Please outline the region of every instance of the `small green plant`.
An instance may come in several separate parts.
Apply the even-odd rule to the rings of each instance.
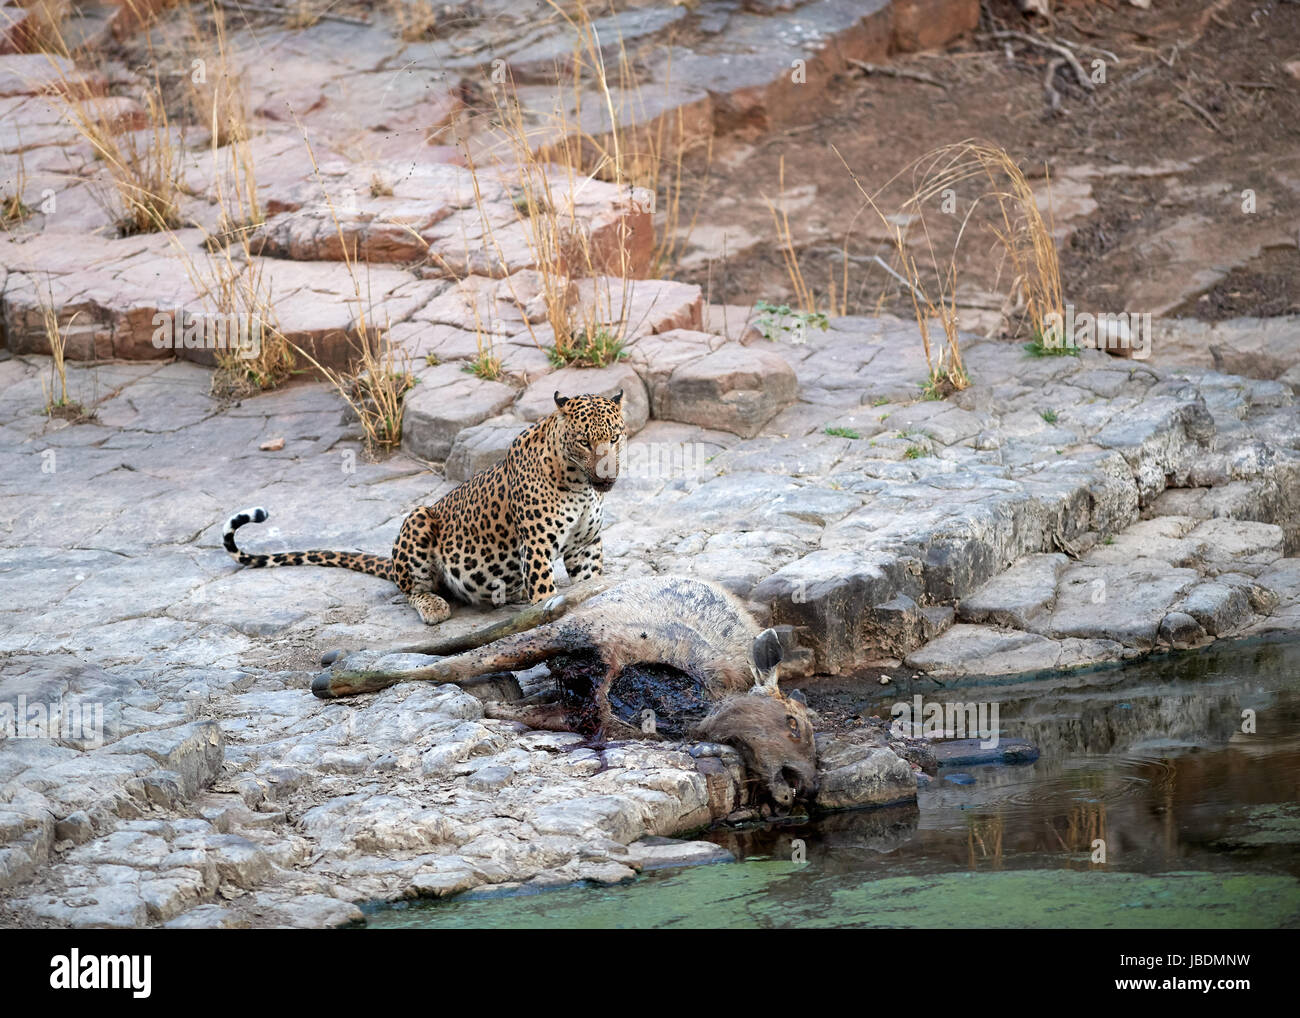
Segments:
[[[924,447],[917,445],[909,445],[905,451],[904,455],[905,459],[914,460],[929,456]]]
[[[1055,410],[1049,409],[1047,410],[1041,411],[1040,415],[1044,421],[1050,424],[1055,424],[1058,420],[1058,414]]]
[[[1102,542],[1103,545],[1113,545],[1115,541],[1114,535],[1108,533],[1104,538]]]
[[[553,366],[560,367],[574,365],[582,367],[604,367],[626,356],[623,342],[606,329],[600,328],[593,330],[583,330],[575,334],[569,345],[563,348],[553,345],[545,349]]]
[[[755,324],[762,336],[769,341],[775,341],[780,333],[789,333],[794,335],[794,342],[802,342],[803,334],[810,328],[817,328],[825,332],[829,327],[829,318],[825,312],[811,312],[797,311],[787,304],[776,305],[760,300],[753,307],[760,314]]]
[[[862,437],[857,431],[844,427],[834,426],[824,428],[824,434],[835,437],[857,440]]]
[[[463,367],[463,371],[484,380],[493,381],[499,380],[502,375],[502,363],[500,357],[492,353],[490,349],[485,349]]]
[[[959,372],[955,372],[950,375],[947,367],[938,367],[932,376],[920,385],[922,392],[923,399],[934,401],[941,400],[955,392],[960,391],[968,387],[971,382],[963,367]]]
[[[890,401],[888,397],[880,396],[873,400],[871,404],[872,407],[877,407],[887,405]]]
[[[428,367],[437,367],[441,362],[437,354],[431,352],[425,355],[425,362]]]

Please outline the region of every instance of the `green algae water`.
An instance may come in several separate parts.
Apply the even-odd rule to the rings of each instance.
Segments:
[[[921,693],[929,699],[998,702],[1002,737],[1026,738],[1041,749],[1033,764],[946,767],[919,793],[917,805],[825,815],[816,820],[710,832],[701,836],[728,848],[738,862],[649,872],[622,886],[471,894],[447,901],[369,910],[370,928],[808,928],[829,927],[1165,929],[1295,928],[1300,925],[1300,641],[1231,643],[1115,668],[1037,678],[893,687],[885,700],[850,691],[866,711],[888,716],[891,703]]]

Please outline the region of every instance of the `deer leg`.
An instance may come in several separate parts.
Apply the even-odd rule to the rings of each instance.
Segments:
[[[511,617],[488,626],[454,637],[446,637],[399,648],[393,653],[411,653],[443,656],[460,653],[487,645],[505,637],[529,631],[560,618],[573,605],[565,595],[559,594],[537,604],[528,605]]]
[[[320,672],[312,681],[312,693],[321,698],[332,698],[379,690],[403,681],[428,681],[472,686],[478,677],[497,672],[523,670],[583,643],[581,634],[562,622],[552,622],[532,630],[508,636],[488,644],[443,659],[425,667],[406,670],[338,670]]]
[[[455,654],[487,645],[504,637],[529,631],[561,618],[570,610],[609,587],[609,581],[598,576],[572,585],[564,591],[536,604],[527,605],[510,618],[456,637],[449,637],[398,648],[391,653],[413,653],[435,655]]]
[[[509,704],[493,703],[485,706],[484,711],[485,717],[501,720],[516,721],[536,730],[567,732],[571,730],[567,714],[562,704],[540,704],[522,707]]]
[[[442,656],[460,653],[486,645],[507,636],[525,632],[559,619],[571,609],[608,588],[611,582],[601,577],[596,577],[572,585],[563,592],[536,604],[526,606],[509,618],[485,627],[454,637],[447,637],[396,648],[388,653],[410,653]],[[322,655],[321,666],[327,667],[339,659],[345,652],[340,649],[333,649]]]

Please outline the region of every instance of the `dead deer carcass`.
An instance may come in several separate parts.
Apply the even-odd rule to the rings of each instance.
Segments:
[[[560,700],[548,707],[506,712],[537,727],[563,727],[593,738],[693,738],[733,745],[776,804],[787,807],[797,799],[811,800],[818,791],[813,727],[801,693],[781,694],[776,681],[782,648],[774,630],[761,630],[737,599],[714,583],[682,577],[652,577],[627,580],[570,608],[568,593],[529,608],[507,622],[470,635],[404,649],[447,656],[428,666],[406,671],[349,669],[346,658],[314,679],[313,693],[326,698],[374,691],[401,681],[418,680],[471,685],[489,675],[523,670],[545,662],[556,680]]]

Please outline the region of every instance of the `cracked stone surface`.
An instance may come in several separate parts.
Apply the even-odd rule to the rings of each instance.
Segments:
[[[21,733],[0,725],[0,924],[123,927],[337,926],[358,920],[360,902],[452,895],[475,888],[621,882],[650,867],[717,861],[717,846],[669,838],[753,808],[734,750],[624,742],[596,752],[574,735],[531,731],[485,716],[483,702],[455,687],[408,684],[354,700],[323,704],[307,692],[322,649],[405,645],[427,633],[393,587],[367,576],[320,569],[240,570],[221,549],[220,528],[232,510],[261,503],[272,518],[244,533],[258,551],[320,547],[387,552],[403,517],[502,456],[518,432],[550,411],[553,392],[624,392],[631,435],[618,483],[606,499],[605,566],[611,577],[677,572],[718,580],[799,644],[787,674],[848,673],[884,659],[938,676],[1059,671],[1225,638],[1300,630],[1300,435],[1293,321],[1176,324],[1148,364],[1082,351],[1080,357],[1031,359],[1016,345],[964,339],[973,387],[942,402],[920,399],[926,366],[915,325],[886,317],[837,320],[798,343],[762,340],[743,309],[707,305],[699,287],[647,277],[654,242],[644,193],[552,172],[553,198],[593,243],[597,276],[569,282],[573,302],[625,337],[624,358],[599,371],[552,364],[542,276],[510,173],[485,161],[493,139],[472,133],[462,150],[449,137],[483,78],[485,55],[500,55],[535,109],[554,99],[542,85],[573,53],[557,26],[491,1],[487,17],[444,38],[403,44],[385,23],[230,36],[252,103],[258,197],[267,214],[242,272],[272,286],[280,329],[328,364],[346,361],[364,319],[382,324],[415,370],[399,453],[372,462],[331,389],[306,379],[229,406],[210,395],[211,350],[156,347],[154,315],[203,305],[204,235],[217,229],[222,177],[201,130],[184,139],[184,230],[122,239],[93,193],[103,174],[60,107],[61,75],[84,79],[114,132],[143,128],[146,112],[118,81],[21,53],[21,24],[0,18],[0,185],[16,181],[20,156],[32,215],[0,243],[0,709],[42,705]],[[694,137],[797,123],[810,93],[791,88],[791,61],[804,61],[811,92],[853,60],[938,44],[976,25],[975,0],[706,3],[622,12],[598,23],[602,40],[624,39],[648,72],[642,124],[683,123]],[[883,738],[820,735],[823,807],[885,804],[916,795],[916,767]],[[69,393],[96,413],[78,425],[41,415],[52,376],[41,303],[52,302],[67,336]],[[588,100],[574,120],[591,136],[608,127],[604,106]],[[464,370],[485,351],[501,358],[501,378],[486,381]],[[694,50],[668,45],[673,28],[689,15],[700,31]],[[459,609],[449,634],[503,616]],[[302,131],[310,133],[318,169],[303,158]],[[121,7],[102,31],[125,31]],[[482,168],[477,197],[467,158]]]
[[[268,551],[313,546],[386,551],[405,513],[451,489],[442,468],[404,453],[369,461],[330,389],[308,381],[224,407],[210,395],[208,371],[187,361],[69,365],[71,395],[96,404],[97,419],[74,425],[40,415],[49,359],[22,353],[0,359],[0,495],[7,507],[0,562],[0,660],[5,698],[69,706],[59,739],[7,738],[0,748],[0,876],[10,914],[24,921],[76,926],[329,925],[355,921],[360,901],[457,893],[477,886],[619,881],[652,862],[638,839],[685,832],[742,807],[740,760],[731,750],[696,758],[669,744],[616,744],[597,754],[574,736],[529,731],[484,716],[482,702],[456,688],[410,684],[354,701],[321,703],[306,690],[322,648],[402,645],[424,630],[393,587],[363,575],[307,569],[240,571],[220,549],[220,525],[234,508],[260,502],[272,515],[247,541]],[[1300,425],[1289,389],[1207,369],[1154,369],[1087,351],[1077,358],[1029,359],[1018,346],[969,340],[966,357],[976,385],[945,402],[917,400],[925,366],[913,324],[884,319],[841,319],[800,345],[758,342],[796,378],[794,398],[750,438],[653,416],[628,442],[627,466],[607,500],[606,565],[612,577],[676,571],[720,580],[771,624],[791,624],[801,649],[792,671],[844,672],[887,658],[936,675],[1069,669],[1234,635],[1294,631],[1300,621],[1300,559],[1295,558]],[[824,745],[826,805],[890,800],[915,792],[914,772],[886,746]],[[459,474],[491,458],[542,404],[533,389],[501,384],[502,400],[445,427],[447,450],[461,443]],[[737,343],[717,336],[677,341],[671,328],[633,343],[683,342],[698,359]],[[451,363],[422,371],[425,393],[472,379]],[[653,358],[631,358],[616,371],[654,392]],[[68,729],[82,704],[102,704],[100,728]],[[448,626],[470,628],[497,614],[461,609]]]

